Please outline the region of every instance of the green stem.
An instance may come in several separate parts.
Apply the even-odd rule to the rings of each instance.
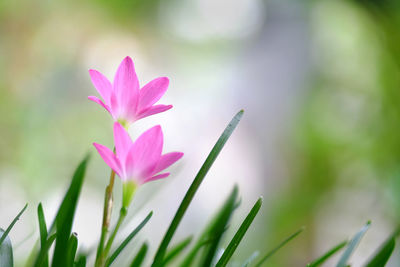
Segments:
[[[104,259],[106,258],[111,248],[112,244],[119,229],[121,225],[127,214],[127,209],[124,207],[122,207],[120,211],[119,217],[116,225],[105,247],[103,255]]]
[[[112,170],[111,172],[109,184],[106,188],[105,193],[103,216],[102,224],[101,235],[97,252],[95,265],[96,267],[100,267],[104,266],[105,261],[105,257],[103,251],[105,242],[110,224],[112,210],[113,202],[113,198],[112,194],[114,185],[115,176],[115,172]]]

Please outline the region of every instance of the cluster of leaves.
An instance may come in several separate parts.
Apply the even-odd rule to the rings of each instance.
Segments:
[[[225,234],[233,214],[240,204],[238,192],[238,188],[235,186],[227,199],[195,242],[191,236],[169,248],[170,243],[182,219],[201,183],[220,152],[242,117],[243,111],[239,111],[226,128],[211,151],[188,190],[177,211],[163,239],[160,244],[151,264],[152,267],[166,266],[174,262],[174,266],[213,266],[220,267],[227,266],[244,236],[262,206],[262,197],[258,199],[246,217],[225,249],[220,253],[221,241]],[[83,252],[78,253],[78,243],[77,234],[71,231],[77,205],[84,179],[89,157],[85,157],[76,170],[70,185],[59,208],[54,221],[48,229],[45,219],[42,204],[37,208],[40,237],[39,243],[40,247],[33,248],[33,259],[30,265],[37,267],[81,267],[86,266],[88,254]],[[306,266],[312,267],[319,266],[338,251],[346,247],[337,265],[339,267],[347,267],[351,255],[370,225],[369,221],[349,242],[345,241],[334,247],[321,257]],[[13,267],[13,250],[8,234],[27,207],[25,206],[5,231],[0,229],[0,267]],[[377,251],[375,255],[367,262],[366,267],[385,266],[395,246],[395,239],[400,231],[396,230]],[[258,257],[258,252],[253,253],[247,260],[242,263],[242,267],[251,266],[262,266],[272,255],[302,232],[302,228],[287,238],[262,257]],[[123,250],[151,218],[153,213],[151,211],[143,220],[125,239],[113,252],[106,262],[106,266],[111,266]],[[142,266],[147,255],[148,245],[145,241],[131,261],[130,267]],[[53,256],[49,259],[49,249],[54,246]],[[187,250],[192,242],[194,243],[186,254],[182,253]],[[181,261],[177,262],[178,257]]]

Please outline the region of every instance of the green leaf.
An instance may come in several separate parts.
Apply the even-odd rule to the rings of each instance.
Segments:
[[[72,233],[68,242],[67,255],[67,266],[72,267],[73,267],[78,244],[77,234],[76,233]]]
[[[1,244],[0,245],[0,266],[3,267],[13,267],[13,252],[12,245],[10,239],[6,234],[5,231],[0,228],[0,238],[3,240]]]
[[[20,217],[26,209],[28,205],[27,203],[23,208],[18,214],[7,228],[5,232],[4,232],[0,238],[0,247],[3,241],[4,241],[15,224],[19,219]]]
[[[373,257],[371,258],[365,266],[368,267],[381,267],[385,266],[385,265],[389,259],[395,247],[395,238],[399,235],[400,231],[400,227],[387,239],[375,253]]]
[[[133,260],[130,265],[130,267],[140,267],[142,264],[147,253],[148,249],[148,244],[146,243],[144,243],[141,247],[139,251]]]
[[[237,208],[238,204],[235,204],[238,196],[238,189],[236,185],[231,193],[225,201],[224,203],[218,211],[213,217],[212,219],[200,236],[200,237],[192,249],[187,255],[180,266],[182,267],[191,266],[201,248],[212,243],[213,241],[217,243],[217,234],[220,232],[222,235],[225,230],[227,222],[232,213],[235,208]],[[217,231],[221,227],[222,231]],[[219,226],[221,223],[222,227]]]
[[[220,210],[217,216],[214,220],[206,234],[205,239],[210,240],[205,247],[205,251],[203,259],[201,266],[211,266],[217,252],[218,246],[222,237],[226,230],[230,219],[232,216],[232,214],[236,207],[235,203],[236,203],[238,196],[238,188],[235,184],[235,186],[228,198]]]
[[[344,241],[342,242],[331,249],[322,256],[319,258],[308,264],[307,267],[315,267],[319,266],[326,261],[326,260],[339,251],[348,244],[348,241]]]
[[[86,260],[86,255],[82,255],[78,256],[78,259],[75,264],[75,267],[86,267],[86,263],[87,259]]]
[[[304,231],[304,226],[284,240],[277,246],[267,253],[255,266],[256,267],[260,266],[269,258],[274,254],[280,249],[293,239],[299,235],[300,233]]]
[[[181,221],[186,211],[203,180],[209,170],[227,141],[238,124],[242,116],[244,111],[240,110],[235,116],[228,125],[212,149],[206,160],[200,169],[191,185],[186,193],[165,235],[155,255],[154,260],[152,266],[155,267],[162,264],[163,260],[169,244]]]
[[[55,223],[57,231],[55,248],[53,256],[52,267],[62,267],[67,266],[68,260],[68,255],[65,253],[67,250],[75,213],[79,197],[84,179],[86,168],[89,158],[87,155],[84,160],[80,164],[76,170],[68,190],[61,204],[55,219]]]
[[[48,251],[56,238],[56,234],[52,234],[47,240],[44,247],[42,247],[39,253],[33,266],[36,267],[41,267],[45,265],[43,265],[46,261],[47,258],[48,260]]]
[[[241,225],[231,241],[228,245],[218,262],[217,261],[216,267],[221,267],[226,266],[226,265],[232,256],[248,229],[249,228],[260,209],[262,204],[262,197],[260,197],[254,205],[253,207]]]
[[[43,208],[41,203],[39,203],[37,211],[38,215],[39,226],[40,238],[40,242],[41,250],[45,249],[46,245],[47,237],[48,235],[46,222],[45,220]],[[48,259],[47,250],[44,257],[46,257],[45,258],[42,265],[40,266],[47,267],[48,265]]]
[[[145,226],[152,216],[153,215],[153,211],[151,211],[141,223],[132,231],[129,235],[121,244],[113,253],[110,257],[106,262],[105,266],[110,266],[117,257],[128,244],[139,231]]]
[[[180,254],[191,242],[193,238],[192,236],[189,237],[183,240],[176,245],[167,253],[163,262],[163,266],[165,266]]]
[[[349,243],[347,248],[342,255],[337,265],[335,266],[340,267],[346,267],[347,265],[347,263],[351,255],[355,249],[366,232],[370,226],[371,222],[369,220],[353,238]]]

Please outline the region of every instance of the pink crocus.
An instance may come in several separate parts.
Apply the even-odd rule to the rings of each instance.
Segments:
[[[87,98],[97,103],[107,110],[112,116],[114,120],[126,125],[142,118],[171,109],[173,105],[154,105],[165,93],[169,84],[169,79],[166,77],[160,77],[153,80],[148,83],[140,89],[133,62],[130,57],[126,57],[119,66],[114,78],[113,84],[102,74],[95,70],[88,70],[93,84],[103,100],[95,96],[90,96]]]
[[[108,148],[95,142],[94,145],[102,158],[109,167],[114,170],[117,175],[121,178],[124,184],[124,206],[128,206],[130,202],[133,192],[136,187],[145,183],[167,177],[171,173],[159,173],[174,163],[182,157],[184,153],[178,152],[171,152],[162,155],[163,139],[162,128],[158,125],[151,128],[145,132],[133,143],[127,132],[119,122],[114,122],[114,128],[115,154]]]

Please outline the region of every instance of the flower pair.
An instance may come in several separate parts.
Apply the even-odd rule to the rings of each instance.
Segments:
[[[115,76],[113,84],[103,75],[99,72],[94,70],[89,71],[93,84],[105,102],[94,96],[89,96],[89,99],[103,106],[112,116],[115,121],[114,128],[115,155],[108,147],[95,143],[93,143],[102,158],[105,162],[122,180],[124,184],[124,193],[123,206],[129,205],[135,187],[151,181],[167,177],[170,173],[160,173],[165,169],[174,163],[182,157],[184,153],[178,152],[173,152],[162,155],[163,139],[163,133],[159,125],[153,127],[145,132],[133,143],[127,131],[122,125],[128,127],[130,123],[145,117],[165,111],[173,107],[170,105],[153,105],[160,99],[167,89],[169,83],[168,78],[164,77],[158,78],[148,83],[141,89],[139,89],[139,83],[135,72],[133,63],[130,57],[126,57],[120,65]]]

